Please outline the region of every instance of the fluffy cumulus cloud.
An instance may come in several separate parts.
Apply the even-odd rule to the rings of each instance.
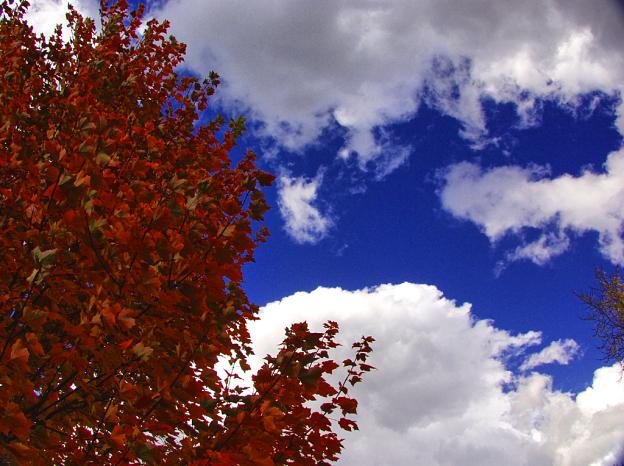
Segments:
[[[541,365],[556,363],[567,365],[577,354],[580,348],[578,344],[572,339],[552,341],[551,344],[541,350],[540,352],[532,354],[526,359],[520,367],[521,370],[526,371],[533,369]]]
[[[622,235],[624,216],[624,149],[610,154],[601,172],[587,170],[578,176],[564,175],[551,179],[543,167],[530,167],[506,166],[485,170],[476,164],[464,162],[450,167],[444,176],[445,183],[440,192],[442,206],[455,217],[475,222],[493,243],[509,233],[521,237],[531,228],[541,232],[537,239],[523,244],[507,255],[509,260],[527,259],[541,265],[568,248],[570,235],[593,231],[598,233],[599,247],[603,255],[616,264],[624,264],[624,242]]]
[[[266,130],[284,146],[295,150],[316,140],[325,126],[334,121],[349,131],[341,155],[357,153],[362,166],[375,159],[396,166],[404,153],[389,158],[394,142],[385,140],[375,130],[413,115],[423,99],[464,123],[463,134],[477,144],[488,134],[481,104],[483,96],[516,103],[521,117],[529,124],[533,119],[535,98],[556,99],[573,104],[579,94],[596,90],[611,93],[621,91],[624,80],[624,57],[620,50],[624,39],[622,8],[616,0],[526,0],[475,0],[460,2],[449,0],[389,0],[306,1],[264,0],[250,3],[237,0],[169,0],[153,13],[172,22],[174,34],[189,45],[188,64],[202,75],[214,68],[223,75],[227,84],[221,93],[227,103],[244,102],[258,119],[266,122]],[[624,119],[618,119],[618,127],[624,132]]]
[[[278,182],[278,205],[282,216],[285,222],[285,231],[298,243],[315,243],[323,238],[332,225],[332,221],[328,215],[324,215],[315,204],[322,179],[322,172],[312,179],[308,179],[304,177],[291,177],[287,175],[280,176]]]
[[[360,403],[359,432],[347,436],[341,464],[350,465],[501,465],[612,466],[624,441],[624,427],[620,421],[624,412],[624,387],[619,366],[601,368],[595,372],[593,384],[577,396],[553,389],[551,377],[537,372],[516,374],[506,366],[510,356],[525,353],[541,341],[538,332],[514,335],[495,327],[491,321],[475,319],[468,304],[458,305],[432,286],[404,283],[354,291],[322,287],[308,293],[301,292],[265,306],[260,320],[252,324],[251,331],[258,356],[270,352],[281,338],[280,331],[290,323],[306,320],[316,329],[327,319],[339,321],[344,345],[338,358],[348,357],[350,343],[366,333],[376,337],[372,362],[378,369],[356,388]],[[563,352],[572,353],[571,344],[563,342],[549,346],[552,350],[541,351],[541,362],[566,362],[556,348],[564,347]]]

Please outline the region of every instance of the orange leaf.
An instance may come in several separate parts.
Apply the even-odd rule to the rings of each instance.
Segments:
[[[24,347],[21,339],[17,339],[11,347],[10,360],[18,362],[25,365],[28,361],[29,353],[28,349]]]
[[[26,455],[32,452],[32,448],[28,446],[21,442],[15,441],[12,442],[8,444],[8,448],[11,452],[17,456],[22,458]]]
[[[262,419],[265,430],[271,433],[279,432],[275,424],[273,416],[264,416]]]
[[[124,308],[117,316],[118,320],[122,327],[123,328],[127,330],[132,328],[135,324],[136,323],[135,319],[130,316],[132,312],[131,310],[127,309]]]
[[[27,333],[26,336],[29,345],[33,352],[36,356],[40,356],[44,355],[44,351],[37,337],[34,333]]]
[[[116,320],[116,316],[112,308],[108,306],[107,306],[102,309],[102,315],[107,323],[112,326],[113,325],[114,325]]]

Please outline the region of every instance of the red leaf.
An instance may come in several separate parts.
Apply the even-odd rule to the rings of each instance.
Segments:
[[[339,423],[340,427],[347,431],[358,430],[359,430],[357,423],[349,419],[345,418],[341,418],[340,420],[339,418]]]
[[[336,397],[335,402],[341,409],[344,414],[355,414],[357,411],[357,404],[358,406],[357,400],[351,398],[345,397]]]
[[[111,433],[109,438],[112,444],[119,448],[123,448],[125,444],[126,438],[126,436],[122,429],[119,425],[115,425]]]
[[[119,346],[122,350],[126,350],[133,342],[133,339],[131,338],[119,344]]]

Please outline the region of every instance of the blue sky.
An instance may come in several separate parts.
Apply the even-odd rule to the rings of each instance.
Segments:
[[[585,308],[574,293],[590,290],[597,267],[610,271],[624,262],[624,153],[622,149],[624,68],[624,11],[620,3],[608,0],[454,1],[260,1],[172,0],[152,4],[149,14],[172,20],[172,32],[188,45],[187,71],[203,75],[214,68],[225,79],[213,107],[228,115],[246,115],[251,129],[240,144],[258,152],[260,165],[278,177],[267,196],[272,207],[265,222],[273,234],[244,273],[249,298],[263,306],[262,319],[252,327],[260,356],[270,350],[286,323],[303,318],[316,325],[330,318],[342,324],[346,340],[370,333],[377,338],[375,372],[360,389],[361,431],[348,437],[342,464],[613,465],[624,442],[624,388],[619,367],[601,361],[590,323],[582,320]],[[31,19],[43,30],[61,19],[55,0],[35,0]],[[92,2],[75,2],[88,15],[98,11]]]

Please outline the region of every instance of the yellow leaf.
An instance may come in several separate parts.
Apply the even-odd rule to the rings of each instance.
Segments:
[[[150,357],[153,352],[153,348],[146,346],[141,342],[138,343],[133,346],[133,351],[141,360],[146,361]]]
[[[109,162],[111,157],[106,153],[104,152],[98,152],[95,158],[95,160],[96,164],[100,165],[105,164]]]

